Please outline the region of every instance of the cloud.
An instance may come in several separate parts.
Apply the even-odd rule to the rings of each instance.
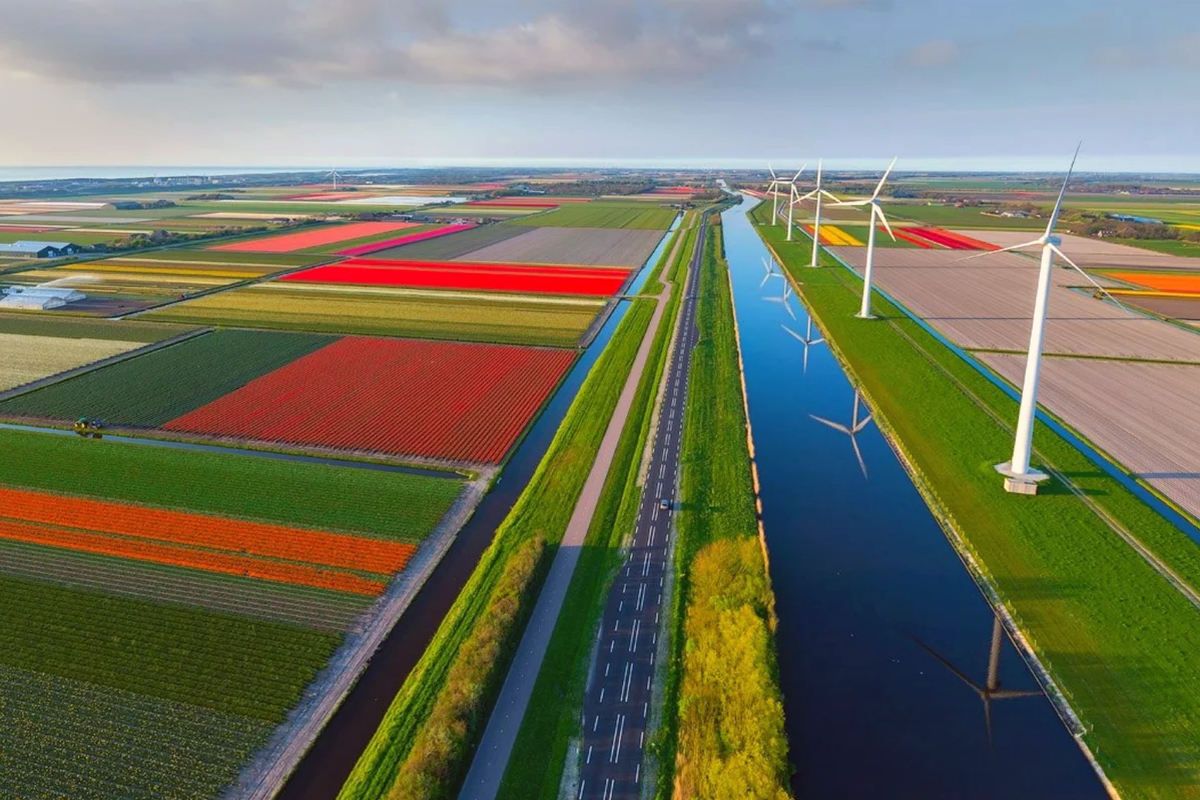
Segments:
[[[931,68],[948,66],[956,63],[960,60],[962,53],[960,47],[954,42],[947,40],[931,40],[918,45],[905,52],[903,59],[907,65],[919,68]]]
[[[435,84],[538,86],[547,84],[622,83],[645,77],[700,76],[761,58],[782,40],[781,25],[796,11],[794,0],[605,0],[563,0],[525,20],[510,16],[530,4],[495,4],[489,0],[192,0],[167,4],[159,0],[5,0],[0,13],[0,71],[84,83],[143,83],[198,79],[221,79],[259,85],[315,86],[340,81],[372,80]]]

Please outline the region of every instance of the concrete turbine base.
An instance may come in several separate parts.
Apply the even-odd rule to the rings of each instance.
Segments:
[[[996,471],[1005,477],[1004,488],[1006,492],[1025,495],[1037,495],[1038,485],[1049,478],[1049,474],[1036,470],[1030,469],[1022,474],[1013,470],[1011,462],[1005,462],[995,466]]]
[[[875,315],[871,314],[864,315],[860,313],[856,313],[855,316],[857,318],[867,320],[876,320],[880,318]]]

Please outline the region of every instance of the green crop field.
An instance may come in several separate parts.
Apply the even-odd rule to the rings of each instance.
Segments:
[[[172,248],[139,254],[134,253],[120,256],[124,261],[130,258],[146,258],[158,261],[199,262],[207,264],[248,264],[277,267],[281,269],[314,265],[331,259],[317,255],[290,253],[247,253],[227,251],[193,249],[176,249]]]
[[[350,334],[393,336],[574,347],[602,308],[603,301],[543,300],[511,295],[491,297],[385,289],[354,290],[343,287],[276,283],[251,286],[172,305],[144,316],[159,321]]]
[[[70,494],[78,494],[266,522],[355,533],[418,542],[431,531],[462,489],[463,480],[453,477],[445,478],[212,453],[0,429],[0,447],[8,457],[0,460],[0,484]]]
[[[1190,602],[1113,530],[1098,509],[1136,537],[1191,586],[1200,586],[1200,547],[1052,431],[1039,424],[1035,437],[1036,460],[1072,478],[1082,497],[1056,482],[1034,498],[1005,494],[991,466],[1010,452],[1017,403],[881,297],[876,300],[882,323],[854,320],[862,284],[844,268],[807,269],[807,243],[782,243],[776,230],[760,226],[759,232],[798,277],[803,271],[802,295],[830,342],[867,394],[881,422],[903,448],[920,477],[920,483],[962,535],[965,545],[1086,727],[1084,739],[1123,798],[1194,798],[1200,759],[1200,669],[1192,655],[1200,650],[1200,617]]]
[[[537,214],[504,223],[516,226],[545,227],[612,228],[665,230],[669,228],[677,215],[677,210],[660,207],[633,206],[626,204],[611,204],[595,202],[567,205],[543,214]]]
[[[68,420],[82,416],[97,417],[110,424],[149,428],[158,426],[233,391],[257,377],[286,364],[333,341],[333,337],[242,331],[218,331],[105,367],[53,385],[0,402],[0,415]]]
[[[192,326],[183,326],[125,321],[110,321],[64,318],[15,312],[11,313],[0,313],[0,334],[9,334],[63,338],[78,338],[151,343],[167,339],[194,329]]]
[[[1170,255],[1200,258],[1200,242],[1180,240],[1153,240],[1131,239],[1129,240],[1110,240],[1118,243],[1141,248]],[[1199,261],[1196,268],[1200,268]]]
[[[969,207],[957,208],[950,206],[932,206],[903,203],[888,203],[885,208],[889,221],[906,220],[913,220],[925,225],[972,230],[980,229],[1036,230],[1045,227],[1045,222],[1036,219],[1007,218],[982,213],[982,209]]]

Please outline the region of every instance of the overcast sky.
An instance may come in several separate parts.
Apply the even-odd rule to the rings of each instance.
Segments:
[[[842,167],[874,166],[899,153],[902,168],[1061,168],[1079,138],[1085,140],[1080,169],[1200,171],[1200,6],[1193,0],[539,0],[0,0],[0,165],[248,165],[375,166],[419,163],[660,162],[699,164],[789,162],[822,156]]]

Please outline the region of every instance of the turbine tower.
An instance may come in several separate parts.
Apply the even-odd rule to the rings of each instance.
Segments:
[[[843,207],[853,207],[870,206],[870,213],[866,262],[864,272],[864,286],[860,311],[857,316],[863,319],[875,319],[871,313],[871,298],[870,294],[872,286],[873,265],[876,234],[876,219],[882,222],[889,235],[895,242],[895,237],[882,209],[879,197],[886,180],[894,166],[898,157],[895,156],[869,199],[854,201],[840,201],[834,206]]]
[[[1081,142],[1075,152],[1044,234],[1033,241],[979,254],[983,256],[1035,246],[1041,246],[1040,265],[1018,421],[1011,460],[996,466],[997,471],[1005,476],[1004,489],[1012,493],[1034,495],[1040,482],[1048,478],[1047,474],[1031,468],[1030,463],[1039,383],[1052,270],[1056,254],[1121,307],[1119,302],[1060,250],[1061,240],[1054,232],[1065,194],[1081,146]],[[973,256],[962,260],[967,261],[981,256]]]
[[[998,673],[1003,631],[1000,620],[998,616],[994,618],[989,655],[986,682],[981,686],[975,683],[949,661],[923,642],[914,638],[917,644],[925,650],[978,695],[983,705],[989,747],[993,745],[991,701],[1025,697],[1039,696],[1043,692],[1032,690],[1010,690],[1001,688]]]
[[[871,420],[871,414],[867,414],[863,419],[859,420],[859,414],[861,399],[861,391],[856,387],[855,389],[853,410],[851,422],[849,426],[810,414],[812,419],[844,434],[848,435],[864,478],[868,478],[868,474],[863,457],[856,438],[857,434],[861,432]]]
[[[805,163],[792,178],[787,180],[779,178],[771,165],[767,165],[772,178],[769,189],[773,196],[772,225],[777,225],[779,216],[779,200],[781,188],[787,187],[788,207],[787,241],[792,241],[793,208],[799,197],[795,184],[806,167]]]
[[[806,333],[802,336],[789,328],[786,325],[780,326],[790,335],[797,340],[803,345],[802,374],[806,374],[810,348],[824,342],[823,337],[813,338],[813,324],[811,315],[808,315]]]
[[[818,267],[818,259],[821,218],[822,196],[827,197],[835,203],[841,202],[835,196],[822,188],[822,160],[818,160],[816,188],[798,199],[803,200],[815,198],[816,206],[813,233],[813,244],[810,267]]]

